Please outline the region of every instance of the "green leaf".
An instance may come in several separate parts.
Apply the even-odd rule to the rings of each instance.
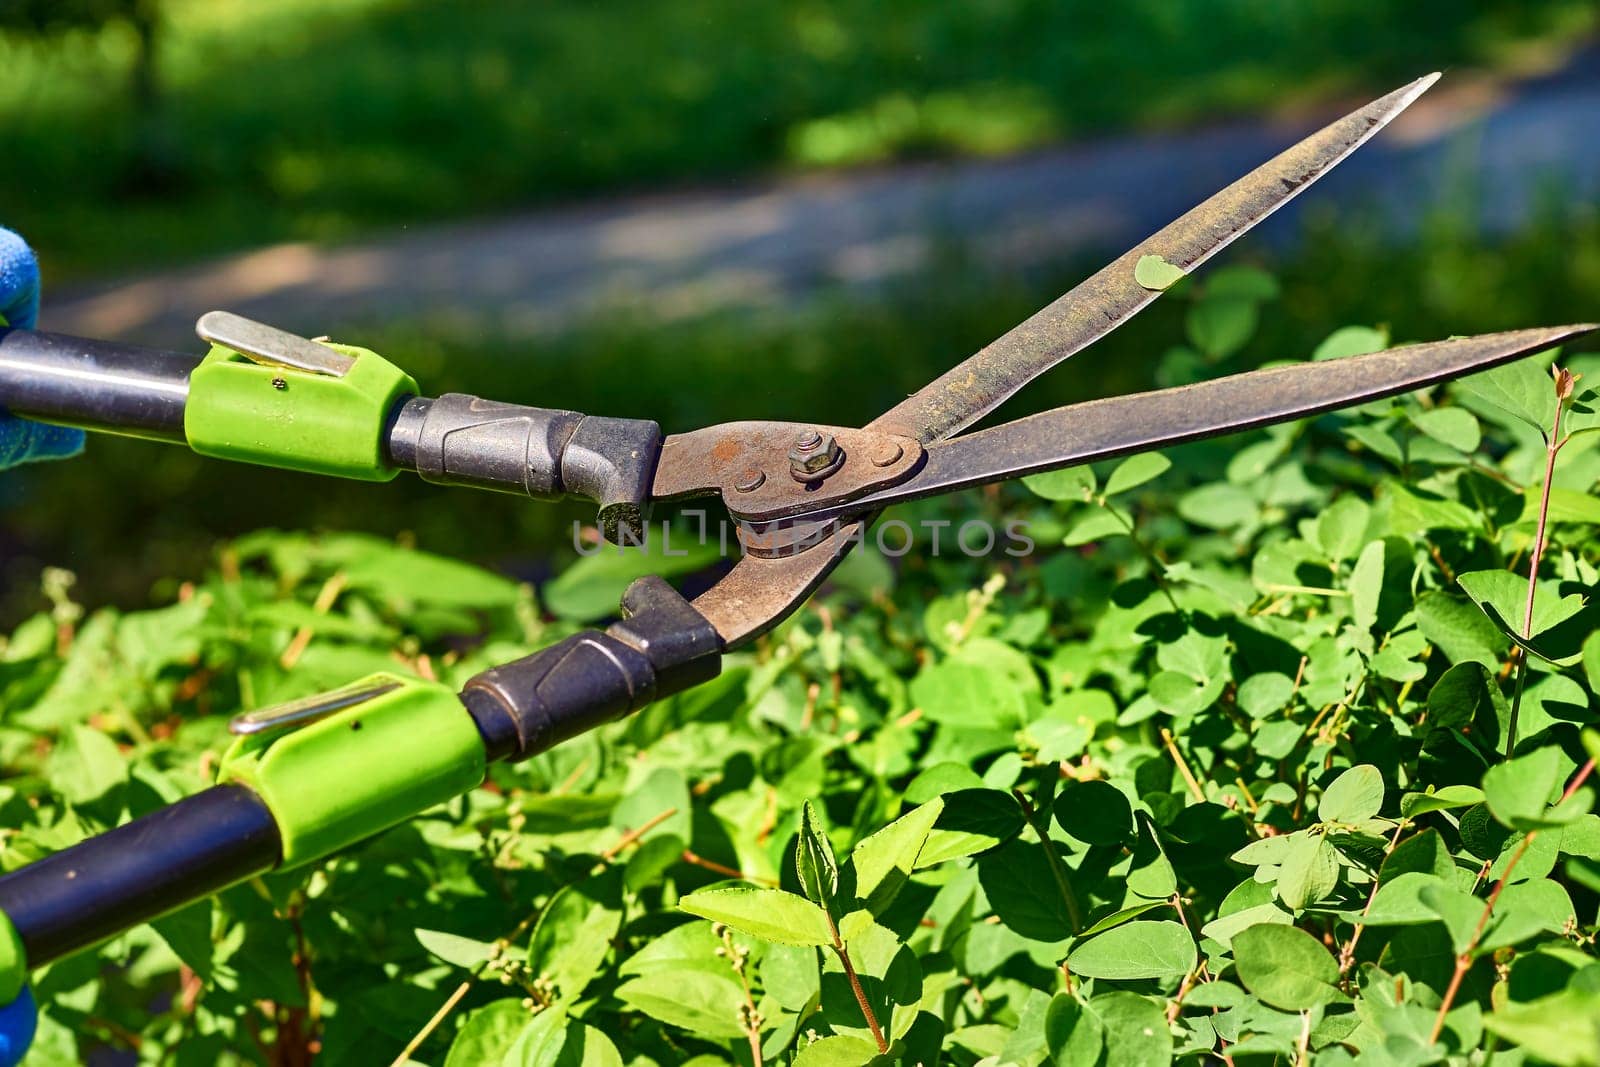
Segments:
[[[1373,765],[1360,765],[1346,770],[1325,789],[1318,805],[1318,816],[1321,821],[1349,824],[1363,822],[1376,816],[1382,805],[1385,790],[1381,771]]]
[[[1235,353],[1245,345],[1256,331],[1259,319],[1258,303],[1251,299],[1209,297],[1193,304],[1186,317],[1186,330],[1190,342],[1211,360],[1219,360]]]
[[[966,727],[992,727],[1015,729],[1025,719],[1026,707],[1023,692],[1010,675],[1000,669],[961,659],[948,659],[923,670],[911,682],[910,697],[930,720]]]
[[[804,1046],[794,1061],[794,1067],[864,1067],[877,1057],[877,1047],[872,1041],[852,1036],[836,1035],[825,1037]]]
[[[916,869],[926,869],[947,861],[981,853],[1015,837],[1021,830],[1025,821],[1017,801],[1009,792],[999,789],[960,789],[944,796],[944,806],[917,858]]]
[[[1329,560],[1340,563],[1353,558],[1359,549],[1367,543],[1366,534],[1371,518],[1371,507],[1357,496],[1350,494],[1336,499],[1317,519],[1316,531],[1318,544]]]
[[[1257,267],[1241,264],[1223,267],[1210,272],[1205,283],[1205,293],[1208,298],[1242,299],[1263,302],[1278,299],[1281,295],[1281,286],[1273,275]]]
[[[1497,669],[1509,645],[1498,627],[1469,601],[1438,592],[1428,592],[1417,599],[1416,608],[1419,627],[1429,642],[1440,648],[1453,663],[1477,662],[1492,670]]]
[[[49,775],[52,786],[73,804],[87,804],[99,799],[126,780],[127,766],[115,743],[101,731],[79,724],[73,724],[65,730],[50,756]]]
[[[516,1043],[531,1019],[531,1013],[515,998],[506,998],[493,1001],[468,1013],[462,1026],[451,1043],[444,1067],[480,1067],[484,1064],[502,1064],[507,1054]]]
[[[1045,1028],[1047,1049],[1055,1064],[1093,1064],[1099,1061],[1104,1039],[1104,1028],[1097,1015],[1068,993],[1058,993],[1052,999],[1046,1014]]]
[[[1582,611],[1584,606],[1583,596],[1577,594],[1560,595],[1553,582],[1539,582],[1536,587],[1531,626],[1525,628],[1527,601],[1527,579],[1504,570],[1470,571],[1458,575],[1458,582],[1468,595],[1502,631],[1513,638],[1524,636],[1535,638]]]
[[[622,547],[606,544],[591,547],[592,554],[582,557],[541,589],[543,603],[558,617],[577,622],[590,622],[615,615],[621,595],[634,580],[647,575],[669,577],[701,570],[719,557],[716,538],[695,538],[691,529],[683,529],[673,538],[664,538],[653,533],[643,547]]]
[[[1167,471],[1172,465],[1170,460],[1160,453],[1150,452],[1131,456],[1116,467],[1108,478],[1104,493],[1107,497],[1133,489],[1158,477]]]
[[[1600,990],[1592,981],[1584,987],[1574,986],[1526,1003],[1507,1003],[1484,1017],[1483,1024],[1491,1033],[1518,1046],[1539,1060],[1562,1067],[1600,1067]]]
[[[613,907],[607,898],[613,897],[620,904],[620,893],[615,877],[600,876],[563,888],[554,895],[536,924],[530,942],[527,962],[533,972],[550,980],[563,1000],[575,1001],[599,972],[620,927],[622,916],[620,907]]]
[[[1505,701],[1488,668],[1479,661],[1459,662],[1443,674],[1429,692],[1427,700],[1427,724],[1435,729],[1460,730],[1469,728],[1483,716],[1490,722],[1498,722],[1502,717],[1498,711],[1505,706]]]
[[[1347,326],[1336,330],[1317,346],[1311,357],[1314,361],[1344,358],[1380,351],[1388,347],[1389,341],[1387,333],[1367,327],[1357,326]]]
[[[418,928],[414,932],[419,943],[432,954],[458,967],[472,969],[487,961],[494,952],[495,944],[441,931]]]
[[[1130,522],[1108,506],[1086,513],[1074,523],[1062,540],[1064,546],[1075,547],[1100,541],[1113,537],[1128,536],[1132,527]]]
[[[1483,776],[1483,790],[1488,807],[1497,820],[1512,830],[1529,830],[1555,825],[1546,819],[1547,805],[1559,784],[1561,753],[1556,747],[1544,747],[1526,755],[1492,767]]]
[[[833,942],[826,915],[819,906],[798,895],[771,888],[736,886],[699,891],[680,898],[677,907],[690,913],[725,925],[762,940],[791,945],[827,945]]]
[[[854,869],[857,896],[874,915],[880,914],[890,905],[917,865],[918,858],[945,806],[944,799],[934,799],[916,808],[859,842],[852,851],[851,860]]]
[[[621,984],[615,991],[616,998],[645,1016],[708,1038],[743,1038],[745,1031],[739,1020],[739,1011],[744,1003],[744,989],[728,963],[719,957],[684,961],[672,969],[653,969]]]
[[[1461,380],[1457,385],[1462,391],[1539,430],[1541,434],[1548,435],[1556,409],[1556,395],[1550,374],[1538,361],[1519,360]]]
[[[1119,980],[1146,979],[1179,980],[1195,968],[1198,953],[1193,940],[1181,922],[1164,921],[1137,921],[1118,926],[1078,944],[1068,956],[1068,966],[1072,973],[1085,977]]]
[[[838,891],[839,869],[831,844],[809,799],[802,804],[802,816],[795,858],[797,876],[803,892],[808,899],[832,912],[834,908],[834,899]]]
[[[1408,820],[1432,811],[1451,810],[1479,803],[1485,798],[1483,792],[1475,787],[1460,785],[1443,787],[1427,793],[1406,793],[1401,799],[1401,815]]]
[[[1167,1067],[1173,1059],[1173,1038],[1162,1007],[1151,1000],[1131,992],[1116,991],[1093,998],[1088,1008],[1097,1016],[1103,1032],[1104,1048],[1115,1051],[1115,1063],[1120,1067]]]
[[[1473,453],[1481,442],[1481,429],[1477,419],[1469,412],[1463,409],[1446,407],[1417,412],[1411,415],[1411,422],[1427,436],[1463,453]]]
[[[1362,630],[1370,630],[1376,623],[1384,579],[1386,552],[1385,544],[1381,541],[1372,541],[1364,548],[1351,571],[1348,586],[1350,592],[1354,621]]]
[[[1046,942],[1062,941],[1072,933],[1071,915],[1053,869],[1044,851],[1045,845],[1016,838],[1001,847],[982,854],[978,864],[980,879],[992,909],[1004,925],[1023,937]]]
[[[1345,1002],[1348,998],[1337,989],[1339,975],[1337,962],[1325,947],[1313,936],[1293,926],[1270,923],[1249,927],[1234,935],[1232,941],[1235,965],[1244,986],[1269,1005],[1287,1011],[1302,1011],[1325,1005]]]
[[[1180,267],[1167,261],[1161,255],[1143,255],[1135,265],[1134,277],[1137,284],[1148,290],[1163,291],[1170,287],[1185,276],[1185,271]]]
[[[1055,501],[1086,501],[1094,494],[1096,481],[1092,468],[1086,466],[1077,467],[1025,476],[1022,481],[1027,488],[1042,498]]]
[[[1298,911],[1327,897],[1337,887],[1339,869],[1336,851],[1321,834],[1296,838],[1293,847],[1283,861],[1277,884],[1279,897],[1288,908]]]
[[[1134,829],[1132,807],[1123,792],[1106,781],[1091,780],[1070,784],[1057,795],[1053,804],[1053,816],[1062,829],[1079,840],[1094,845],[1120,844],[1132,837]]]

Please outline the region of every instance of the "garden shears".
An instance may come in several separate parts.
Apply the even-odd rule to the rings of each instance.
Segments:
[[[623,596],[621,619],[604,631],[584,632],[473,677],[461,691],[400,673],[377,673],[336,691],[238,716],[214,787],[0,877],[0,1003],[37,967],[245,879],[317,861],[482,783],[488,761],[523,758],[718,675],[723,654],[751,641],[793,612],[843,558],[882,509],[898,502],[1302,418],[1423,388],[1548,349],[1596,328],[1579,324],[1459,338],[1328,361],[1289,364],[1175,388],[1079,403],[963,435],[1030,380],[1104,336],[1337,165],[1422,94],[1438,75],[1411,83],[1326,126],[1177,219],[1011,331],[863,427],[744,420],[666,436],[655,422],[590,416],[454,394],[426,398],[409,375],[370,350],[286,333],[221,311],[205,315],[196,330],[211,346],[203,358],[26,330],[0,331],[0,404],[21,417],[184,444],[203,455],[349,478],[384,481],[407,469],[432,482],[517,492],[540,500],[575,495],[596,502],[601,535],[622,545],[638,539],[652,504],[714,495],[738,524],[742,556],[710,589],[688,600],[659,577],[639,578]]]

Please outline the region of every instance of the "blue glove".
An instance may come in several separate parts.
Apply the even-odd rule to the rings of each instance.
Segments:
[[[40,295],[39,269],[34,254],[21,237],[0,226],[0,317],[10,326],[31,329],[36,322]],[[17,418],[0,408],[0,470],[31,461],[74,456],[83,449],[84,431],[46,425]],[[0,1067],[9,1062],[0,1057]]]
[[[25,986],[11,1002],[0,1007],[0,1067],[15,1067],[24,1057],[34,1036],[37,1025],[37,1011],[31,988]]]

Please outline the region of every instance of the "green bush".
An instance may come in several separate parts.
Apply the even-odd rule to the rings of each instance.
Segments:
[[[1566,356],[1558,364],[1579,372],[1550,486],[1543,485],[1557,398],[1548,366],[1532,360],[1454,386],[1238,438],[905,509],[907,518],[1026,520],[1039,549],[1027,558],[862,554],[810,608],[727,663],[719,679],[517,767],[495,766],[485,787],[310,870],[259,879],[46,969],[35,980],[45,1011],[36,1061],[71,1062],[102,1046],[137,1048],[140,1062],[374,1063],[403,1054],[431,1064],[866,1064],[888,1043],[897,1062],[984,1064],[1371,1063],[1599,1063],[1600,817],[1589,812],[1600,672],[1599,432],[1600,358]],[[373,536],[265,532],[234,541],[155,610],[81,612],[62,571],[44,577],[53,608],[20,624],[0,653],[6,868],[12,868],[202,786],[234,711],[327,688],[374,669],[409,669],[450,682],[557,638],[603,612],[630,575],[656,561],[604,553],[583,559],[539,591]],[[1270,278],[1218,271],[1185,307],[1185,338],[1161,363],[1168,382],[1208,375],[1251,337]],[[1323,341],[1320,358],[1381,347],[1382,333],[1353,327]],[[1546,503],[1548,543],[1533,544]]]

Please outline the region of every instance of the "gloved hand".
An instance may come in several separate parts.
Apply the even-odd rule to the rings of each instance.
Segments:
[[[36,322],[40,293],[39,269],[33,253],[20,236],[0,226],[0,318],[13,327],[32,328]],[[26,462],[72,456],[83,449],[84,431],[47,425],[17,418],[0,408],[0,471]],[[6,1062],[0,1057],[0,1067]]]
[[[37,1025],[37,1011],[31,988],[24,986],[13,1000],[0,1007],[0,1067],[15,1067],[24,1057],[34,1036]]]

